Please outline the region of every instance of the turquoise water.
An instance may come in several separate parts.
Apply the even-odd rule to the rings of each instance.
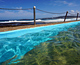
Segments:
[[[57,36],[60,32],[65,32],[66,31],[67,33],[68,29],[72,28],[76,28],[75,27],[80,25],[80,20],[79,22],[75,22],[63,24],[53,25],[49,26],[39,27],[27,29],[18,30],[5,32],[0,32],[0,61],[1,63],[7,61],[8,59],[10,64],[14,62],[11,61],[15,61],[22,58],[22,56],[23,58],[25,54],[34,49],[35,49],[35,46],[40,45],[40,43],[46,42],[46,41],[50,42],[54,42],[58,43],[62,41],[57,41],[53,39],[53,36]],[[18,61],[14,63],[20,62],[21,61]]]
[[[40,43],[40,45],[35,46],[35,48],[31,50],[27,53],[19,60],[13,61],[15,62],[10,65],[80,65],[80,25],[77,25],[77,26],[73,28],[69,28],[67,31],[63,31],[59,32],[56,36],[50,36],[51,39],[52,37],[52,39],[42,43]],[[17,62],[19,63],[14,63]]]

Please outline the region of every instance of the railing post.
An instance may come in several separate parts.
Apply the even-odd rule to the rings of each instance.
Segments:
[[[34,25],[36,25],[36,16],[35,11],[36,7],[34,5],[33,9],[34,21]]]
[[[64,23],[67,17],[68,11],[67,10],[64,20]]]
[[[76,22],[78,19],[78,17],[79,13],[77,13]]]

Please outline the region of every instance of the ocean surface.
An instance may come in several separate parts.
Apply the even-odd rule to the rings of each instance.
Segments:
[[[37,19],[36,22],[43,22],[47,23],[52,22],[63,22],[65,20],[62,18],[58,18],[60,19]],[[0,24],[2,21],[2,23],[7,22],[5,23],[14,22],[23,22],[21,21],[26,22],[32,22],[34,21],[30,19],[26,20],[14,19],[10,20],[0,20]],[[70,18],[66,19],[66,21],[71,21],[76,20],[76,18]],[[79,20],[80,20],[80,18],[77,19]]]
[[[0,20],[0,24],[2,24],[0,26],[17,26],[30,25],[34,25],[34,20],[32,19],[26,19],[28,20],[22,19],[14,19],[12,20]],[[60,22],[64,22],[64,19],[62,18],[58,18],[60,19],[36,19],[36,24],[40,24],[53,23]],[[66,21],[75,21],[76,19],[77,18],[67,18]],[[80,20],[80,18],[77,19],[79,20]]]

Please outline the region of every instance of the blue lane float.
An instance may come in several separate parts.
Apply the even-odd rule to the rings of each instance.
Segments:
[[[22,29],[10,31],[4,32],[0,32],[0,62],[3,62],[12,58],[15,56],[18,56],[11,61],[11,62],[21,58],[23,56],[29,51],[35,48],[35,46],[39,45],[41,43],[46,41],[51,40],[50,36],[56,36],[59,32],[64,31],[66,31],[70,28],[72,28],[78,25],[80,25],[80,21],[76,22],[74,22],[61,24],[53,25],[45,26],[32,28],[26,29]]]

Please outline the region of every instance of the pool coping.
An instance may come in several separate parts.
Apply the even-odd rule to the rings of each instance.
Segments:
[[[48,30],[60,28],[62,27],[63,29],[66,25],[67,28],[72,25],[75,24],[75,25],[79,23],[80,23],[80,21],[75,22],[65,23],[54,25],[50,25],[44,26],[40,26],[32,28],[33,27],[29,28],[21,29],[6,31],[7,32],[0,32],[0,39],[3,38],[8,38],[19,37],[25,34],[30,33],[28,34],[33,33],[31,34],[36,33],[44,30]]]
[[[24,29],[37,27],[46,26],[59,24],[67,23],[80,21],[80,20],[76,20],[78,21],[71,21],[61,22],[51,23],[43,24],[31,25],[21,26],[17,26],[5,27],[0,27],[0,32],[10,31],[13,30]]]

